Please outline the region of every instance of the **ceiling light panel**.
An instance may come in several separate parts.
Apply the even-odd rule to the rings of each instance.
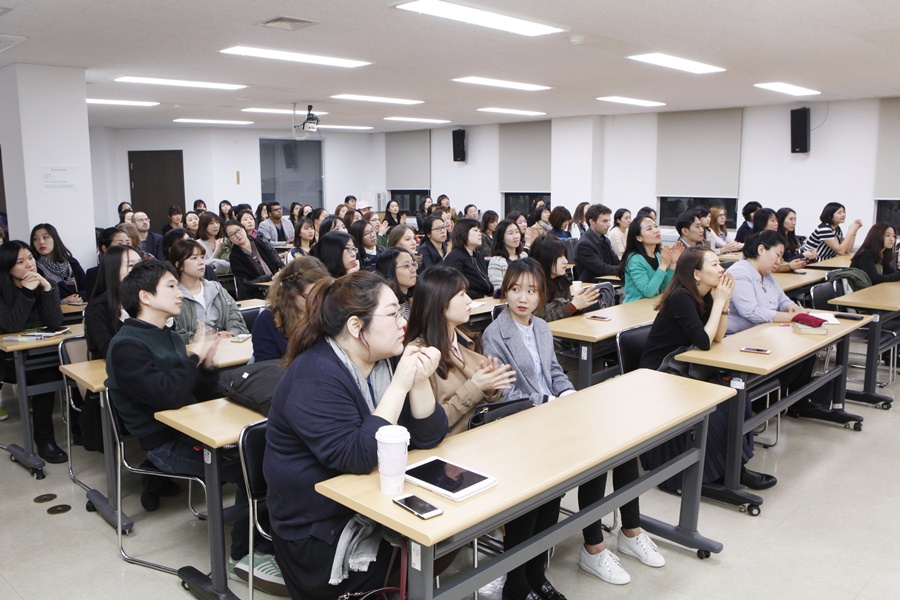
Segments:
[[[543,112],[513,109],[494,107],[477,108],[477,110],[481,112],[497,113],[524,116],[542,116],[548,113]]]
[[[374,128],[370,126],[355,126],[333,125],[318,125],[318,129],[324,129],[347,130],[370,130]]]
[[[394,121],[412,122],[419,123],[442,124],[446,124],[452,122],[448,120],[432,119],[423,118],[401,117],[388,117],[383,120]]]
[[[552,89],[547,86],[524,83],[473,76],[453,79],[454,82],[466,83],[504,88],[528,91],[539,91]]]
[[[178,118],[180,119],[174,119],[173,122],[180,123],[210,124],[233,125],[250,125],[254,123],[253,121],[224,120],[204,119]]]
[[[395,8],[405,10],[499,30],[531,37],[561,32],[566,30],[538,23],[533,22],[439,0],[417,0],[398,4]]]
[[[175,86],[180,87],[188,87],[212,89],[225,90],[236,90],[246,88],[246,85],[206,82],[168,79],[128,76],[124,76],[115,79],[116,82]]]
[[[726,69],[661,53],[650,53],[646,54],[629,56],[629,59],[655,65],[674,69],[696,74],[704,74],[724,71]]]
[[[382,97],[352,94],[341,94],[332,96],[330,97],[334,99],[349,100],[384,103],[407,105],[421,104],[425,101]]]
[[[819,95],[821,92],[814,90],[793,85],[781,82],[771,82],[769,83],[765,83],[753,84],[756,87],[794,96]]]
[[[85,100],[88,104],[109,105],[145,107],[158,106],[160,102],[123,100],[89,98]]]
[[[228,54],[294,62],[348,68],[355,68],[368,65],[372,63],[362,61],[315,55],[259,48],[242,46],[235,46],[219,51],[224,54]]]
[[[658,107],[665,106],[667,104],[660,102],[617,96],[609,96],[607,97],[598,97],[597,100],[607,102],[618,103],[644,107]]]
[[[270,114],[284,114],[288,115],[292,114],[301,115],[308,115],[308,110],[298,110],[294,111],[291,109],[258,108],[245,108],[240,110],[244,112]],[[318,111],[313,111],[314,114],[318,116],[328,115],[328,112]]]

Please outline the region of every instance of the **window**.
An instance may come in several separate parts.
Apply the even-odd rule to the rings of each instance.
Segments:
[[[390,190],[391,200],[397,201],[401,211],[406,210],[411,215],[415,215],[419,205],[424,198],[430,196],[430,190]]]
[[[888,223],[896,229],[900,226],[900,200],[879,200],[876,200],[876,223]]]
[[[323,207],[322,172],[322,156],[321,141],[315,140],[300,141],[291,139],[270,139],[260,138],[260,154],[262,198],[263,202],[279,201],[285,207],[294,202],[298,202],[316,207]]]
[[[535,205],[538,200],[543,200],[549,208],[551,201],[551,195],[548,193],[504,193],[504,215],[516,210],[527,216],[531,211],[531,207]]]
[[[740,214],[737,210],[737,198],[716,198],[664,197],[659,197],[659,226],[674,226],[677,217],[686,210],[699,206],[711,207],[716,206],[725,207],[727,214],[726,228],[733,231],[737,226],[737,219]]]

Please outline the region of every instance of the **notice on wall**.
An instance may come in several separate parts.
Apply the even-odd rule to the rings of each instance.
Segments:
[[[78,166],[54,165],[39,165],[40,187],[41,191],[74,191],[78,189]]]

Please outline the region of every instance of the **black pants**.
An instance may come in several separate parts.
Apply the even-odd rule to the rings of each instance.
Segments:
[[[552,526],[558,522],[561,498],[556,498],[506,524],[504,539],[504,550],[507,551]],[[546,553],[542,552],[522,565],[513,569],[508,573],[506,586],[514,597],[523,597],[531,590],[537,590],[546,579],[544,574],[546,561]]]
[[[605,497],[607,473],[603,474],[579,487],[578,494],[579,510]],[[639,478],[640,473],[637,457],[613,468],[613,486],[616,491]],[[632,529],[640,527],[640,513],[639,498],[636,498],[619,508],[622,518],[622,528]],[[603,533],[601,521],[599,520],[583,529],[584,542],[588,545],[603,543]]]
[[[280,568],[291,597],[296,600],[334,600],[343,593],[375,590],[384,586],[391,559],[393,548],[388,542],[382,541],[376,560],[370,564],[366,572],[350,572],[349,577],[338,585],[329,585],[329,580],[337,544],[331,545],[324,541],[311,537],[295,541],[282,539],[273,530],[273,538],[276,560]]]

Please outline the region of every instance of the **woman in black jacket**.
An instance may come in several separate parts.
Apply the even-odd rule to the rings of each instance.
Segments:
[[[482,242],[482,235],[478,221],[474,219],[463,218],[458,220],[454,227],[452,235],[452,249],[444,259],[443,266],[458,269],[466,278],[469,284],[467,294],[474,299],[493,295],[494,287],[490,281],[487,271],[487,263],[479,249]]]
[[[113,246],[102,256],[98,270],[98,281],[93,295],[84,312],[85,336],[92,359],[105,359],[110,342],[122,325],[122,309],[119,297],[119,288],[122,280],[142,258],[131,246]]]
[[[276,252],[268,242],[261,238],[254,240],[249,238],[240,222],[231,219],[225,225],[226,236],[234,245],[229,260],[232,271],[237,280],[250,284],[271,281],[274,274],[278,272],[284,265]],[[263,288],[259,288],[258,298],[264,297]]]
[[[859,250],[854,255],[851,261],[850,266],[864,271],[869,277],[873,284],[900,281],[900,273],[893,267],[893,249],[896,242],[896,234],[894,228],[886,223],[877,223],[871,228]]]
[[[55,227],[48,223],[42,223],[35,226],[31,232],[32,250],[36,260],[39,273],[54,285],[58,287],[60,297],[63,303],[79,305],[84,303],[89,296],[89,292],[86,288],[86,280],[84,270],[63,243]]]
[[[20,333],[29,327],[44,326],[55,330],[62,325],[63,316],[60,305],[58,288],[38,272],[35,257],[29,245],[21,241],[13,240],[0,245],[0,334]],[[38,455],[48,463],[62,463],[68,460],[67,454],[56,445],[53,424],[54,392],[33,395],[31,399],[33,435]],[[28,372],[28,383],[33,385],[59,380],[61,375],[55,366]],[[6,369],[4,381],[15,383],[15,372],[13,368],[12,357],[3,353]]]
[[[418,252],[422,259],[421,266],[423,270],[442,262],[447,255],[447,228],[442,218],[443,217],[431,216],[425,219],[423,230],[424,236],[420,245],[419,244]]]

